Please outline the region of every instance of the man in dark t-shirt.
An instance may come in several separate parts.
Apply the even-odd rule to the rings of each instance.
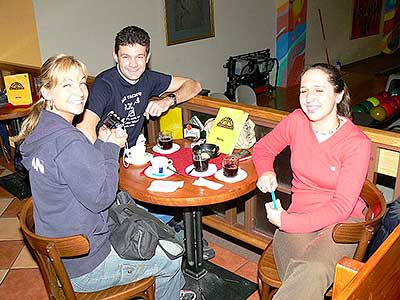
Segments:
[[[157,117],[170,108],[190,99],[201,91],[201,86],[199,82],[189,78],[168,75],[145,69],[150,57],[150,37],[146,31],[136,26],[129,26],[122,29],[116,36],[113,57],[117,65],[104,71],[97,76],[91,89],[88,100],[88,105],[85,111],[81,122],[76,126],[94,143],[97,138],[97,129],[103,122],[109,112],[113,111],[121,118],[125,119],[124,125],[128,134],[128,147],[134,146],[144,124],[144,119],[153,116]],[[169,215],[158,214],[152,213],[165,223],[170,223],[174,221],[173,216]],[[165,93],[169,94],[162,99],[148,102],[148,99],[154,96],[160,96]]]
[[[87,109],[91,112],[95,113],[100,119],[99,124],[103,124],[108,112],[113,111],[120,117],[125,119],[124,125],[128,133],[128,145],[131,147],[136,144],[137,138],[141,131],[144,121],[144,114],[148,103],[148,99],[154,96],[159,96],[167,90],[171,82],[172,76],[159,73],[153,71],[145,70],[136,84],[129,83],[123,76],[118,65],[103,72],[97,76],[93,85]]]
[[[103,122],[109,112],[113,111],[121,118],[125,119],[124,125],[128,134],[128,147],[134,146],[144,124],[144,119],[153,116],[157,117],[170,108],[190,99],[201,91],[201,86],[199,82],[189,78],[168,75],[145,69],[150,57],[150,38],[147,32],[137,26],[128,26],[120,31],[116,36],[113,57],[116,62],[116,66],[104,71],[97,76],[90,91],[88,103],[81,122],[77,126],[92,142],[96,141],[98,128]],[[170,215],[158,214],[151,212],[162,221],[176,228],[180,228],[182,222],[178,222]],[[208,259],[213,257],[215,253],[205,242],[203,246],[204,258]],[[154,96],[160,96],[166,92],[167,96],[159,100],[147,101]]]
[[[201,86],[199,82],[189,78],[168,75],[145,69],[150,57],[150,38],[147,32],[137,26],[128,26],[120,31],[115,38],[115,47],[113,55],[117,65],[99,74],[96,78],[90,92],[87,109],[85,111],[82,121],[77,125],[93,143],[97,137],[96,128],[105,118],[109,112],[113,111],[122,118],[125,118],[125,125],[128,135],[128,146],[131,147],[136,144],[136,140],[142,129],[145,117],[159,116],[171,107],[188,100],[200,92]],[[159,96],[165,93],[169,93],[165,98],[148,102],[148,99],[154,96]]]

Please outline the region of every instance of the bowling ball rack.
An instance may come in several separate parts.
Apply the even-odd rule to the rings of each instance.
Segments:
[[[353,117],[353,122],[357,125],[359,125],[378,129],[387,130],[391,131],[394,123],[395,122],[400,119],[400,110],[393,114],[393,115],[381,122],[378,121],[372,118],[369,114],[354,112],[352,113]],[[400,130],[400,125],[399,123],[399,128],[396,129]]]

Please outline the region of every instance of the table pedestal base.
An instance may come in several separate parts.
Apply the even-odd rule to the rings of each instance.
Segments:
[[[204,262],[203,266],[207,272],[200,278],[196,279],[184,272],[186,283],[183,289],[188,289],[194,291],[197,295],[196,300],[215,300],[219,299],[240,300],[246,299],[257,290],[257,284],[254,283],[214,264],[209,262]]]

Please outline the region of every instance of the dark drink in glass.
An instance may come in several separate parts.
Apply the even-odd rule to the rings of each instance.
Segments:
[[[208,159],[204,160],[193,160],[193,164],[196,172],[204,172],[208,170],[209,163]]]
[[[161,149],[163,150],[167,150],[171,149],[173,145],[173,141],[172,138],[162,138],[158,140],[158,144]]]
[[[237,176],[238,170],[238,166],[234,164],[228,164],[223,167],[223,175],[226,177],[233,177]]]
[[[222,160],[223,171],[223,175],[226,177],[236,177],[238,173],[239,163],[239,161],[237,157],[229,155]]]
[[[158,138],[157,143],[160,149],[164,150],[168,150],[172,148],[173,147],[173,143],[172,134],[170,131],[161,131],[159,134]]]
[[[209,157],[200,152],[197,152],[193,153],[193,160],[194,170],[197,172],[204,172],[208,170],[209,164]]]

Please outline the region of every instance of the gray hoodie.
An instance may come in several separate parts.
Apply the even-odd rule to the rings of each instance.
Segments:
[[[118,162],[119,148],[116,144],[103,142],[99,140],[93,145],[81,131],[77,129],[60,116],[44,109],[41,113],[38,125],[21,145],[22,162],[29,172],[34,208],[35,232],[40,235],[50,237],[63,237],[82,233],[88,237],[90,244],[90,251],[88,255],[82,257],[70,259],[64,259],[64,264],[71,278],[78,277],[93,270],[103,261],[110,251],[109,234],[107,224],[108,214],[107,210],[114,200],[118,186]]]

